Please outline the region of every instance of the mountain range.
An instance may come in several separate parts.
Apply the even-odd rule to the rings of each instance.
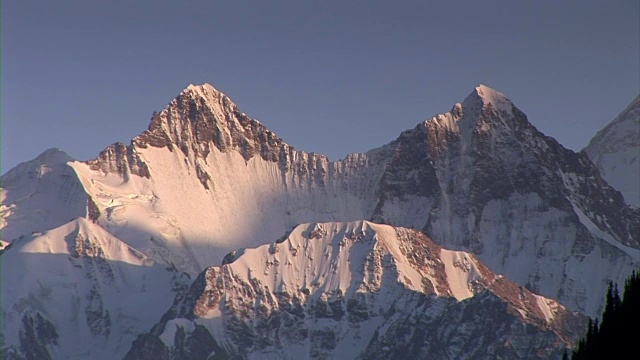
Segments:
[[[270,358],[401,358],[403,354],[441,358],[535,358],[560,357],[566,346],[573,346],[585,323],[585,316],[599,314],[608,281],[620,282],[640,264],[640,209],[633,205],[633,186],[621,188],[625,167],[637,165],[638,143],[617,141],[615,149],[607,148],[607,133],[625,137],[639,117],[637,100],[610,125],[599,133],[585,151],[574,153],[538,131],[506,96],[482,84],[448,112],[419,123],[385,146],[332,162],[322,155],[297,151],[256,120],[241,112],[227,96],[208,84],[187,87],[161,111],[153,115],[148,129],[127,144],[112,144],[91,161],[75,161],[59,149],[51,149],[1,176],[1,240],[10,243],[2,252],[2,355],[7,358],[157,358],[161,359]],[[611,153],[616,153],[616,172],[609,169]]]

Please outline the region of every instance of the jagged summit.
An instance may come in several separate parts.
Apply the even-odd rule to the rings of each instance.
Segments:
[[[158,147],[178,148],[189,157],[198,156],[206,157],[210,151],[210,144],[224,152],[233,149],[240,148],[247,160],[255,154],[255,147],[261,147],[258,143],[282,142],[275,135],[256,120],[250,118],[238,110],[237,106],[231,99],[208,83],[200,85],[190,84],[159,113],[154,113],[152,120],[147,131],[134,139],[134,143],[139,147],[143,148],[147,146]]]
[[[491,137],[511,137],[522,138],[541,135],[528,120],[525,114],[521,111],[502,93],[485,85],[480,84],[460,103],[456,103],[449,112],[435,115],[435,116],[420,123],[413,129],[403,132],[405,136],[413,133],[419,137],[426,130],[432,133],[429,145],[432,153],[440,152],[453,145],[451,135],[456,133],[465,144]]]
[[[258,121],[249,117],[238,109],[237,105],[227,96],[209,83],[196,85],[190,84],[160,112],[154,114],[147,131],[134,139],[134,143],[139,149],[148,146],[173,149],[178,148],[190,159],[194,157],[207,158],[212,145],[222,152],[237,150],[247,160],[258,154],[264,159],[277,162],[282,160],[282,154],[286,157],[295,157],[296,150]],[[456,104],[451,112],[442,116],[450,118],[448,127],[460,131],[467,140],[486,108],[491,108],[508,117],[513,115],[511,101],[503,94],[483,84],[477,86],[462,104]],[[324,157],[324,154],[303,154],[303,156]],[[122,157],[136,161],[136,155]],[[460,124],[453,124],[461,119]]]

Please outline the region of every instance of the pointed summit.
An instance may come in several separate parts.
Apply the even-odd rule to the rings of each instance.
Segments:
[[[205,83],[197,85],[191,84],[190,84],[181,92],[183,93],[187,92],[208,93],[213,93],[220,94],[221,92],[209,83]]]
[[[214,87],[214,86],[209,83],[205,83],[207,82],[200,84],[190,84],[184,89],[186,90],[190,90],[205,89],[212,90],[216,92],[221,92]]]
[[[134,139],[135,145],[141,148],[148,146],[159,147],[178,148],[192,163],[195,158],[205,159],[210,152],[212,145],[222,152],[238,150],[246,160],[257,154],[271,161],[278,161],[282,148],[286,144],[258,121],[250,118],[238,109],[237,105],[227,96],[208,83],[200,85],[190,84],[161,111],[153,114],[149,129]]]
[[[480,83],[467,97],[462,104],[468,108],[474,108],[478,107],[483,108],[490,105],[494,109],[499,112],[505,112],[511,115],[512,113],[513,103],[502,93],[494,89]]]
[[[199,85],[190,84],[179,94],[177,98],[183,98],[185,97],[193,99],[205,99],[209,102],[216,102],[219,100],[224,99],[225,102],[233,103],[226,95],[217,89],[209,83],[204,83]]]
[[[74,161],[75,159],[70,156],[65,152],[57,147],[53,147],[46,150],[35,158],[34,160],[40,162],[44,164],[50,164],[65,163],[69,161]]]
[[[2,176],[3,187],[7,187],[7,183],[11,183],[13,179],[20,176],[20,174],[36,171],[36,169],[42,166],[52,166],[66,163],[70,161],[74,161],[76,160],[60,149],[55,147],[46,150],[33,159],[19,164],[10,170]]]

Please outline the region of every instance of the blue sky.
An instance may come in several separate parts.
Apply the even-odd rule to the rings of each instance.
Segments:
[[[2,1],[1,17],[1,137],[2,173],[50,147],[59,147],[80,160],[93,158],[106,146],[116,141],[126,142],[146,128],[153,111],[159,111],[188,84],[209,82],[232,98],[242,111],[259,120],[298,149],[323,153],[335,160],[348,153],[365,151],[393,140],[400,132],[435,114],[448,111],[480,82],[507,94],[537,128],[573,150],[580,150],[595,133],[624,109],[640,91],[640,6],[637,0],[581,1],[455,1],[434,3],[423,1],[57,1]]]

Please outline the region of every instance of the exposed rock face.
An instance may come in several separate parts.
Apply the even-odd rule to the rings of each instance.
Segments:
[[[138,337],[126,359],[164,358],[169,359],[191,359],[197,353],[224,358],[384,358],[539,358],[560,357],[566,346],[572,344],[581,331],[585,318],[576,316],[554,301],[536,295],[489,270],[472,255],[442,249],[418,231],[363,222],[300,225],[281,241],[230,256],[228,264],[206,269],[198,277],[184,297],[178,297],[171,308],[151,332]]]
[[[584,150],[598,168],[603,178],[611,185],[623,193],[626,203],[640,207],[640,158],[640,96],[637,96],[623,112],[594,136]]]
[[[149,171],[146,163],[141,160],[134,147],[128,147],[124,144],[120,143],[116,143],[111,145],[101,152],[97,159],[86,162],[92,170],[98,170],[104,173],[112,173],[120,175],[127,182],[132,175],[149,178]]]
[[[472,251],[492,269],[547,296],[558,299],[572,308],[596,315],[608,277],[616,281],[622,281],[618,274],[631,271],[639,259],[640,214],[636,209],[625,204],[623,198],[600,177],[597,170],[583,153],[574,153],[537,131],[508,99],[496,91],[480,86],[461,104],[455,106],[450,113],[437,116],[404,133],[389,146],[396,149],[394,158],[382,177],[380,202],[372,218],[376,221],[422,229],[443,246]],[[593,267],[602,270],[596,273],[590,271]],[[400,178],[397,174],[412,174]]]
[[[40,312],[25,311],[22,318],[22,326],[18,334],[19,342],[2,349],[2,357],[5,359],[40,359],[47,360],[53,359],[48,347],[58,345],[59,336],[54,325],[42,316]]]

